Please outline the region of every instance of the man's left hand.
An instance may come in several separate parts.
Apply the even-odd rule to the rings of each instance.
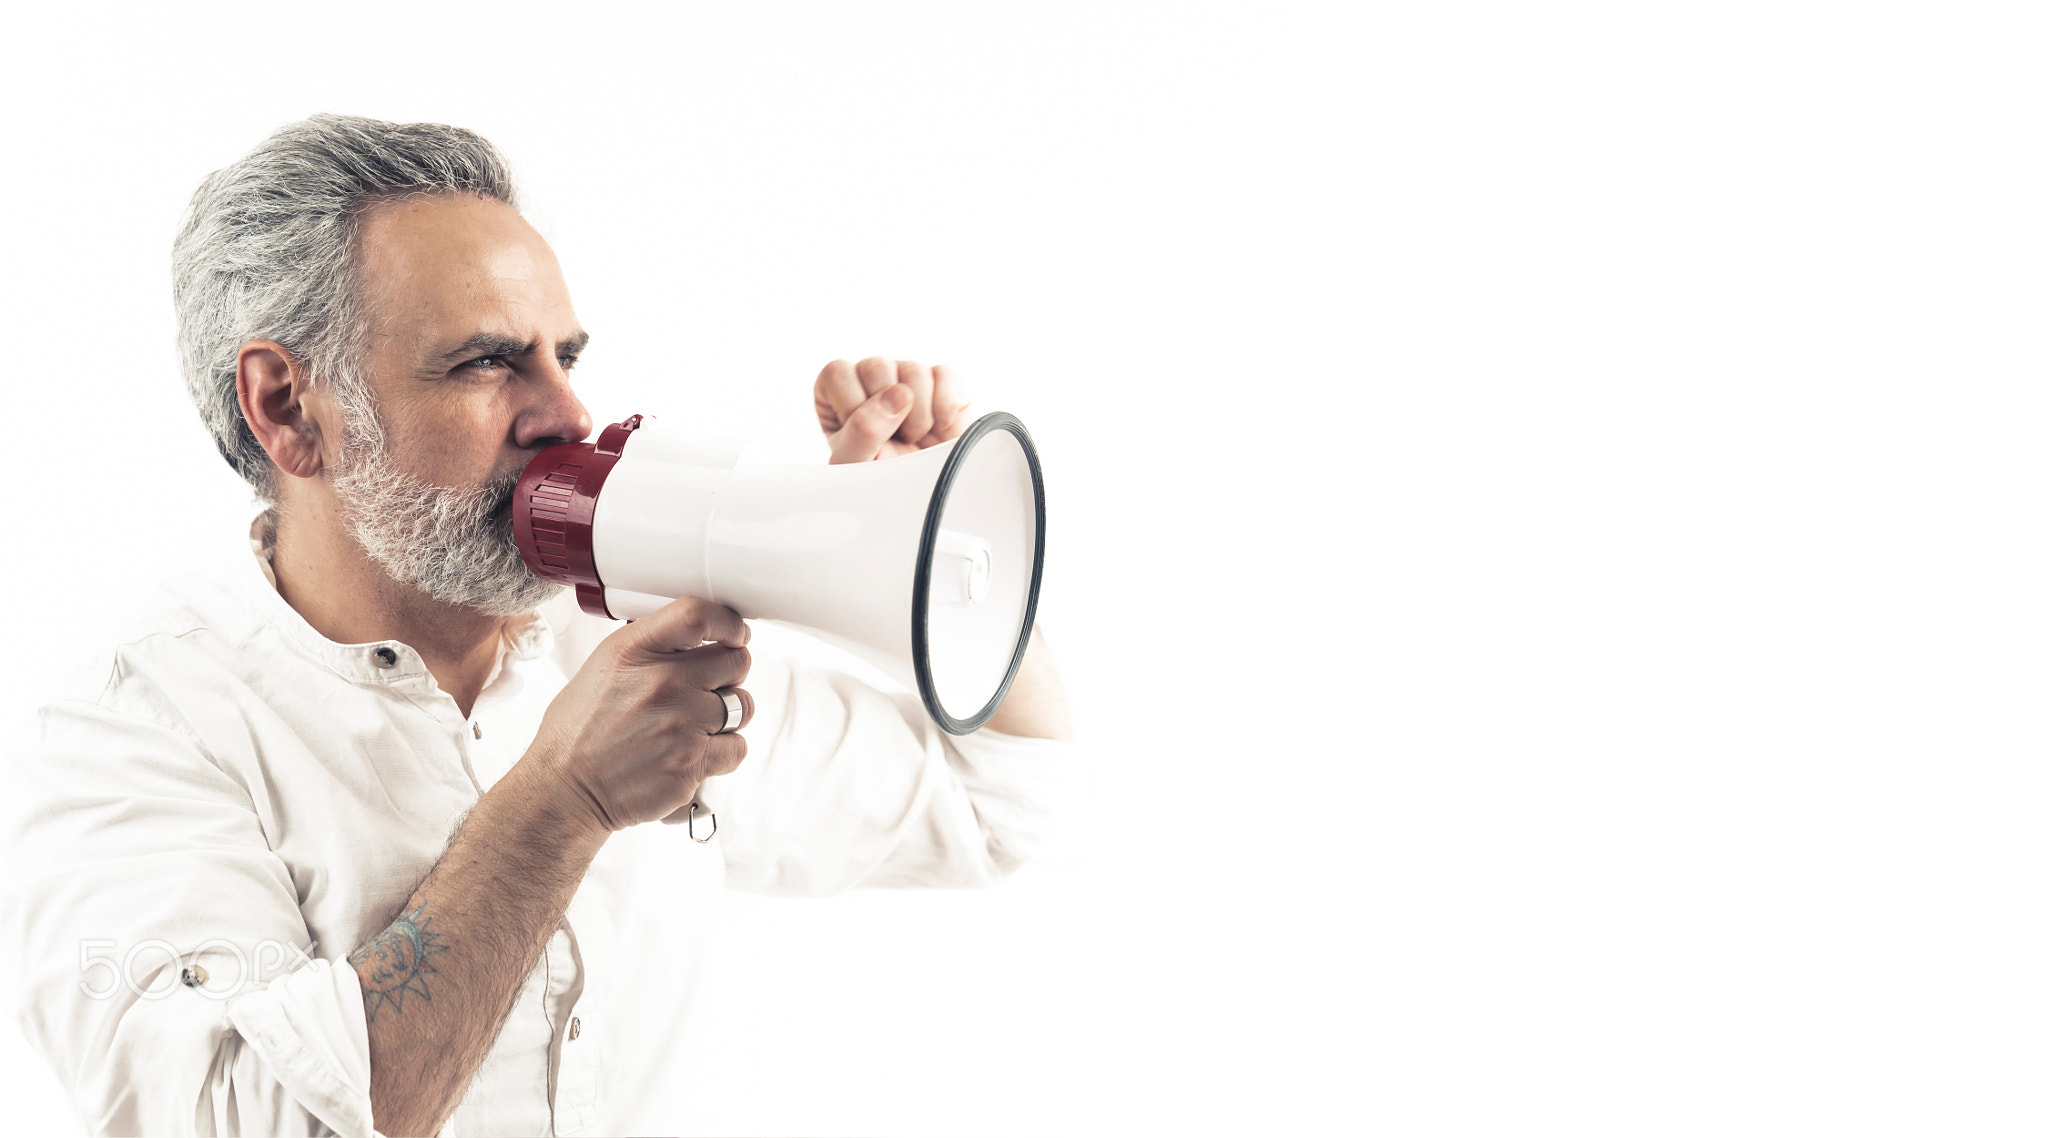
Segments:
[[[836,464],[899,457],[954,439],[969,425],[968,401],[957,377],[946,367],[872,357],[853,365],[838,359],[822,368],[814,388],[815,407],[830,448],[830,462]]]
[[[968,399],[957,378],[945,367],[874,357],[852,364],[840,359],[826,365],[815,382],[814,397],[820,425],[827,438],[833,465],[899,457],[955,439],[971,424]],[[1073,735],[1064,690],[1034,629],[1030,645],[1003,704],[985,725],[997,733],[1072,741]]]

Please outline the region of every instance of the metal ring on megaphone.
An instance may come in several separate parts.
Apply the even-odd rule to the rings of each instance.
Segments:
[[[688,807],[687,830],[690,838],[701,844],[709,841],[717,833],[717,818],[716,814],[707,810],[698,802],[693,800]],[[710,819],[711,831],[701,838],[696,835],[694,824],[700,810]]]
[[[726,711],[726,719],[722,727],[712,734],[730,733],[739,727],[744,717],[744,703],[736,693],[730,689],[716,689],[711,693],[720,697],[724,703]]]

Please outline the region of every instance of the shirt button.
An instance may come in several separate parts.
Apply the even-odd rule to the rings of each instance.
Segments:
[[[373,655],[379,667],[389,668],[397,663],[397,653],[389,647],[379,647],[374,650]]]
[[[569,1026],[567,1035],[569,1040],[575,1040],[579,1038],[581,1033],[580,1017],[572,1017]]]
[[[205,969],[196,963],[182,969],[180,979],[182,984],[189,988],[198,988],[204,985],[208,979],[208,975]]]
[[[474,738],[479,740],[482,738],[481,723],[473,723],[472,726]]]

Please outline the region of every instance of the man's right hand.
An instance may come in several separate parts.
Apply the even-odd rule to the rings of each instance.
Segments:
[[[741,729],[751,720],[755,709],[751,695],[738,687],[750,668],[749,627],[730,608],[688,596],[618,630],[604,640],[550,706],[524,762],[540,762],[568,798],[587,807],[593,825],[607,832],[685,812],[703,779],[735,770],[746,755],[746,740],[736,733],[720,733],[728,714],[715,689],[732,689],[744,705]]]

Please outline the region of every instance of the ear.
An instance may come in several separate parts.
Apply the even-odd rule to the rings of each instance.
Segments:
[[[311,370],[294,353],[273,341],[253,338],[242,345],[237,355],[236,380],[237,396],[244,420],[281,473],[301,478],[312,478],[324,468],[319,409],[312,404],[327,402],[312,400]]]

